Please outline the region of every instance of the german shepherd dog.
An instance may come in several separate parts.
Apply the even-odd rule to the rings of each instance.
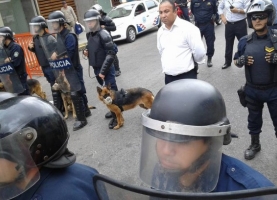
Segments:
[[[112,90],[110,86],[104,86],[103,88],[97,87],[98,96],[99,100],[103,102],[107,106],[110,111],[115,113],[117,121],[117,125],[112,129],[119,129],[124,123],[124,119],[122,113],[123,111],[132,109],[137,106],[139,106],[142,108],[146,109],[150,109],[152,107],[153,99],[154,101],[154,96],[151,91],[148,90],[144,88],[134,88],[125,90],[121,89],[120,91],[116,91]]]
[[[74,105],[71,98],[70,91],[70,85],[64,73],[62,72],[60,72],[58,77],[56,78],[55,83],[52,87],[52,89],[57,91],[57,90],[61,92],[61,96],[63,101],[65,111],[65,115],[64,118],[67,119],[68,117],[68,112],[71,111],[72,111],[73,115],[73,118],[76,118],[76,113]],[[95,109],[95,107],[93,106],[88,106],[89,109]]]
[[[43,92],[42,87],[39,81],[35,79],[29,79],[27,80],[27,84],[29,88],[29,90],[31,95],[35,94],[39,96],[41,98],[46,100],[46,95],[44,91]],[[0,91],[6,91],[2,82],[0,82]],[[12,82],[10,86],[11,88],[12,86]]]
[[[47,100],[46,99],[46,95],[44,91],[43,92],[42,87],[39,81],[35,79],[29,79],[27,80],[27,84],[29,88],[29,90],[31,95],[36,94],[43,99]]]

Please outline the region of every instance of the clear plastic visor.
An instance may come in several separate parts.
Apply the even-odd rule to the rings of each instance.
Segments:
[[[141,148],[140,171],[140,177],[145,183],[158,190],[161,190],[175,192],[210,192],[215,188],[218,181],[222,156],[223,134],[216,136],[202,136],[204,135],[194,136],[198,134],[192,132],[194,126],[186,126],[188,130],[184,129],[179,134],[161,131],[146,126],[152,126],[144,122]],[[179,125],[177,124],[167,122],[167,125],[171,124],[170,128]],[[144,120],[148,120],[146,115]],[[164,126],[162,130],[167,129]],[[153,119],[148,118],[151,122]],[[173,132],[177,130],[173,128]],[[213,131],[217,131],[216,127]],[[197,133],[197,128],[194,129]]]
[[[38,35],[42,29],[41,26],[41,24],[39,23],[29,23],[30,33],[33,35]]]
[[[54,20],[47,20],[48,32],[51,34],[55,33],[59,33],[61,28],[60,22],[59,21],[61,20],[57,19],[52,19]]]
[[[84,19],[85,26],[86,32],[95,32],[100,30],[100,25],[99,18],[93,17],[94,18],[90,18]]]
[[[13,133],[1,139],[0,140],[0,199],[10,199],[15,197],[19,195],[33,186],[40,178],[38,169],[31,156],[30,151],[30,147],[37,137],[37,132],[32,128],[25,128],[21,130]]]

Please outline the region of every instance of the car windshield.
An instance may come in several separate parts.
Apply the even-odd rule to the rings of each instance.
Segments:
[[[134,4],[130,4],[123,7],[120,7],[112,9],[108,14],[109,17],[113,19],[116,18],[120,18],[124,17],[129,16],[132,11],[132,10],[134,6]]]

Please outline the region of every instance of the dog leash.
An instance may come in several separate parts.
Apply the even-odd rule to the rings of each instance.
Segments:
[[[88,71],[89,77],[92,79],[97,77],[99,75],[96,75],[92,77],[91,78],[90,71],[90,67],[89,65]],[[102,88],[103,87],[105,86],[105,81],[103,80]]]

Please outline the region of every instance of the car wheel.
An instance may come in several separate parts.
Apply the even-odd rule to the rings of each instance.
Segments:
[[[136,31],[134,27],[128,27],[127,31],[126,35],[127,33],[127,39],[126,37],[127,42],[131,42],[130,43],[135,41],[136,39]]]

